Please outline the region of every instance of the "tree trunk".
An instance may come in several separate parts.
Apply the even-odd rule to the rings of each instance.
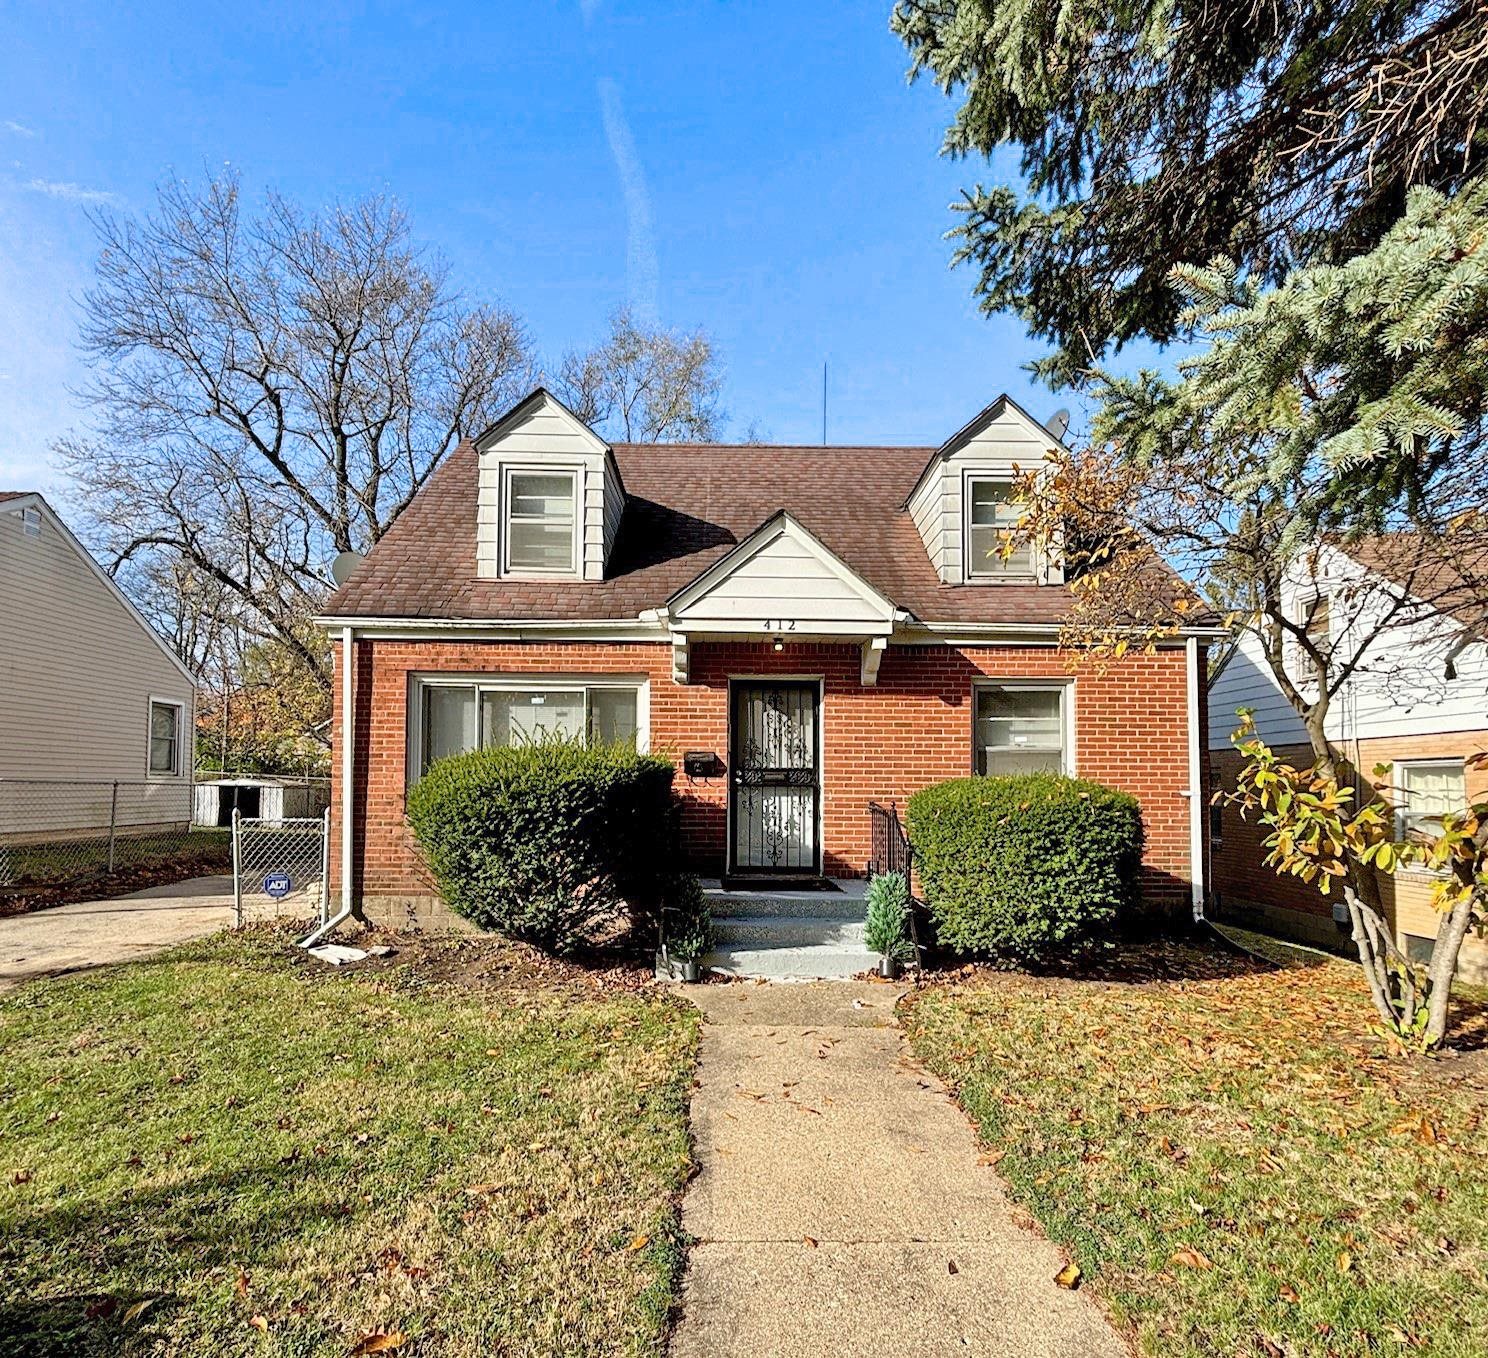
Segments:
[[[1428,973],[1430,988],[1427,1023],[1424,1036],[1426,1045],[1432,1049],[1439,1047],[1445,1039],[1450,1011],[1451,988],[1461,947],[1473,916],[1474,898],[1470,889],[1465,891],[1453,909],[1441,919]],[[1470,870],[1459,863],[1453,865],[1459,887],[1470,888],[1472,884]]]

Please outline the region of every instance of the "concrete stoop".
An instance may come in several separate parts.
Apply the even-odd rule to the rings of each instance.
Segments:
[[[864,941],[866,883],[861,880],[834,881],[829,889],[724,889],[718,881],[704,881],[704,894],[714,921],[715,948],[701,959],[702,969],[730,977],[789,981],[849,979],[878,967],[881,955],[868,949]],[[670,973],[664,961],[658,957],[657,975],[664,978]]]

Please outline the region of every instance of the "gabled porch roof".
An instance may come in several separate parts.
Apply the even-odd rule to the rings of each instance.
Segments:
[[[857,641],[863,650],[862,681],[868,685],[876,681],[878,662],[897,623],[911,616],[869,583],[782,508],[650,614],[668,627],[674,646],[674,677],[686,683],[690,645],[693,638],[757,640],[764,636],[795,640]]]

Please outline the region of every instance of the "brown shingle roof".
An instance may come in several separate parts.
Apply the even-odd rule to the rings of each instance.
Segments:
[[[1409,531],[1366,536],[1338,542],[1341,549],[1361,564],[1392,581],[1412,597],[1453,618],[1479,636],[1488,636],[1488,544],[1463,532],[1450,543],[1451,554],[1424,536]]]
[[[36,493],[28,491],[8,491],[0,490],[0,504],[15,499],[28,497]]]
[[[325,607],[329,616],[517,620],[633,619],[645,609],[658,607],[781,508],[786,510],[871,585],[922,621],[1057,624],[1065,614],[1069,595],[1063,587],[1030,585],[952,586],[941,584],[908,512],[901,507],[935,449],[924,447],[846,447],[617,444],[613,450],[629,497],[606,579],[599,582],[476,579],[477,455],[468,442],[455,451]]]

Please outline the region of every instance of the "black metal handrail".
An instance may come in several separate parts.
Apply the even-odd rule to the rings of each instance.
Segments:
[[[895,872],[902,873],[910,894],[909,919],[912,945],[917,967],[924,967],[924,950],[919,938],[917,924],[919,904],[913,893],[913,849],[899,816],[896,803],[892,802],[886,807],[874,800],[869,800],[871,858],[868,865],[869,877]]]

